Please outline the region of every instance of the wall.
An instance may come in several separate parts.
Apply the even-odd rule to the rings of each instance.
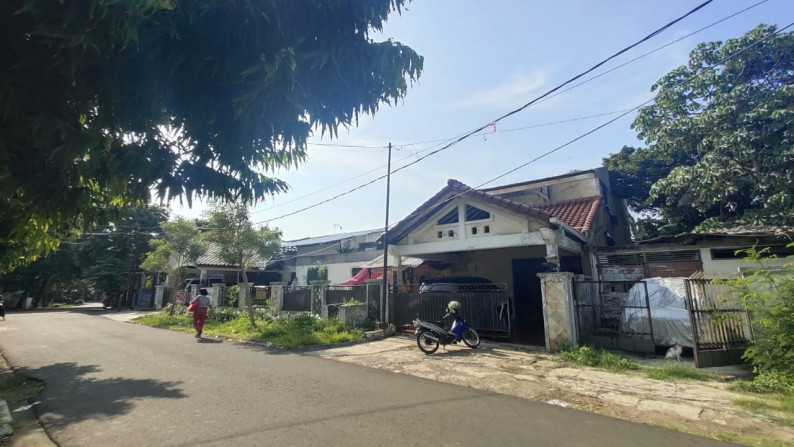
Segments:
[[[713,259],[711,253],[711,247],[700,249],[704,273],[727,274],[735,274],[739,273],[739,268],[751,268],[757,266],[757,264],[746,262],[742,259]],[[772,260],[768,260],[764,262],[766,266],[779,267],[791,261],[790,259],[782,258]],[[740,248],[749,248],[747,247],[737,247]]]

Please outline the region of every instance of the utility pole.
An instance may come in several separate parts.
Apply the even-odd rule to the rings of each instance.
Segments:
[[[383,236],[383,269],[381,295],[381,323],[384,329],[388,329],[388,321],[390,317],[387,306],[388,306],[388,281],[387,277],[388,259],[388,242],[389,212],[390,186],[391,156],[392,144],[389,142],[388,149],[387,176],[386,201],[385,224]]]

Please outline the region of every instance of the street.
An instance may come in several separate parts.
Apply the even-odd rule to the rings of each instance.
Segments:
[[[101,311],[84,309],[14,313],[0,327],[0,348],[12,366],[24,368],[27,374],[45,382],[36,409],[48,433],[59,446],[168,446],[223,445],[346,446],[392,444],[402,445],[503,446],[602,445],[620,446],[721,445],[725,443],[508,396],[490,393],[293,352],[227,341],[196,342],[192,335],[121,323],[103,317]]]

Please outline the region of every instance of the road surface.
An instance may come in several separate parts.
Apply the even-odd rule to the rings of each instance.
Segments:
[[[25,368],[27,374],[44,381],[45,386],[36,409],[48,433],[62,447],[79,446],[365,446],[388,445],[411,446],[565,446],[577,445],[621,447],[670,446],[724,446],[728,444],[658,428],[626,422],[537,402],[465,388],[292,352],[230,342],[197,342],[191,335],[118,322],[102,317],[102,310],[82,309],[12,313],[7,321],[0,323],[0,348],[12,366]]]

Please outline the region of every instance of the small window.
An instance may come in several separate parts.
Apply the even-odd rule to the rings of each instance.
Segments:
[[[437,238],[441,238],[443,237],[443,233],[442,231],[438,231],[437,234]]]
[[[465,219],[468,223],[468,221],[474,221],[481,220],[490,219],[491,216],[489,212],[483,210],[467,204],[465,208],[465,212],[466,214]]]
[[[454,237],[454,230],[448,230],[448,236],[450,237]]]
[[[490,228],[487,224],[485,227],[484,225],[484,233],[490,233]]]
[[[442,225],[458,223],[459,221],[457,208],[453,209],[444,216],[437,221],[437,225]]]
[[[478,232],[478,228],[476,227],[472,227],[471,229],[472,235],[476,235]]]

